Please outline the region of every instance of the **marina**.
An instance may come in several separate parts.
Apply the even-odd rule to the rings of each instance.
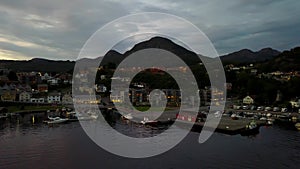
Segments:
[[[99,166],[106,168],[145,168],[149,169],[160,168],[166,168],[181,169],[187,167],[191,169],[206,168],[262,168],[265,166],[272,168],[296,168],[300,165],[298,148],[299,146],[300,133],[289,125],[275,122],[273,126],[261,126],[258,134],[245,136],[237,135],[230,135],[217,132],[204,144],[198,144],[199,131],[192,132],[179,144],[174,149],[156,157],[137,160],[119,157],[111,154],[102,149],[95,144],[88,138],[78,122],[72,122],[53,125],[45,125],[42,120],[48,117],[41,113],[39,114],[27,114],[22,117],[20,115],[18,120],[8,119],[1,123],[0,132],[0,168],[10,169],[27,168],[34,166],[38,169],[42,169],[45,165],[49,168],[71,168],[76,169]],[[153,126],[134,123],[127,123],[127,120],[117,117],[115,122],[111,123],[113,128],[125,134],[135,137],[150,137],[158,134],[166,128],[159,126]],[[35,115],[35,122],[33,125],[31,120],[33,115]]]
[[[215,131],[218,132],[232,135],[239,134],[256,134],[261,126],[271,126],[274,122],[279,123],[286,123],[294,127],[295,130],[299,128],[299,114],[297,113],[256,111],[246,110],[236,110],[228,109],[222,113],[217,111],[213,114],[216,116],[222,116],[220,121]],[[158,125],[172,125],[176,120],[182,124],[194,124],[192,129],[195,131],[201,131],[207,119],[208,111],[205,107],[201,107],[197,117],[193,118],[188,112],[184,112],[180,117],[177,109],[166,111],[155,120],[155,113],[151,114],[140,113],[134,116],[132,113],[129,113],[122,115],[110,106],[107,107],[101,106],[101,112],[105,117],[110,116],[114,118],[120,118],[124,120],[128,120],[132,123],[155,126]],[[90,110],[83,112],[73,112],[71,107],[67,108],[43,111],[25,111],[13,113],[6,113],[1,115],[2,122],[8,119],[17,120],[20,116],[22,117],[30,115],[29,120],[33,123],[42,121],[47,124],[56,124],[79,121],[92,120],[96,120],[100,114],[97,114]],[[249,129],[250,123],[255,123],[256,127]],[[256,132],[248,132],[251,130]]]

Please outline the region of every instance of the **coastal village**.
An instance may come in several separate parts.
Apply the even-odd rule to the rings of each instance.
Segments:
[[[89,71],[80,71],[76,73],[73,80],[73,74],[67,73],[29,72],[14,72],[10,70],[1,68],[0,72],[1,74],[0,79],[1,117],[7,117],[7,114],[16,113],[33,112],[36,107],[45,107],[44,111],[56,110],[60,109],[63,110],[65,106],[73,109],[73,103],[106,105],[119,103],[120,104],[124,103],[127,98],[137,109],[142,110],[149,106],[151,88],[149,84],[141,82],[131,83],[129,90],[117,92],[111,92],[108,86],[104,84],[95,84],[92,88],[84,85],[88,80]],[[296,98],[289,101],[289,106],[283,107],[271,105],[258,105],[255,100],[255,96],[249,94],[239,98],[227,97],[226,107],[224,112],[215,112],[216,117],[220,115],[224,116],[217,130],[226,133],[234,133],[243,129],[250,124],[251,120],[256,118],[259,125],[272,124],[275,117],[290,118],[297,122],[298,116],[290,114],[299,112],[300,104],[300,99]],[[237,67],[231,64],[224,67],[226,72],[231,72],[238,74],[242,71],[258,78],[274,79],[278,81],[288,81],[294,77],[299,77],[299,72],[283,72],[259,73],[252,63],[246,66]],[[202,108],[197,119],[182,115],[175,117],[183,121],[195,122],[196,126],[204,126],[203,120],[208,114],[209,109],[204,108],[210,106],[211,103],[218,104],[221,100],[212,100],[212,96],[223,95],[221,91],[213,91],[210,86],[206,86],[199,90],[199,94]],[[180,89],[160,89],[164,93],[156,96],[156,105],[160,105],[162,98],[166,97],[167,103],[167,107],[175,110],[179,106],[181,102],[187,102],[193,106],[197,100],[194,98],[182,98]],[[80,81],[83,85],[77,89],[86,95],[72,97],[72,84],[74,79]],[[112,77],[106,74],[99,75],[101,81],[110,80],[114,80],[121,83],[129,79],[125,77]],[[49,117],[50,123],[55,122],[63,122],[67,120],[59,117]],[[278,90],[274,102],[281,102],[283,97],[281,92]],[[235,84],[228,82],[224,85],[229,93]],[[148,121],[141,121],[145,124],[150,124],[155,122],[147,119]],[[163,72],[152,70],[152,73],[163,75]],[[133,119],[130,114],[124,115],[125,119]],[[88,116],[81,117],[76,113],[76,119],[82,119]],[[170,120],[171,115],[167,119],[163,119],[159,122],[165,122]],[[93,89],[96,94],[96,98],[91,96]],[[181,67],[176,70],[184,72],[185,69]],[[99,116],[92,114],[93,119]],[[32,109],[24,109],[29,106]],[[233,121],[237,119],[241,120]]]
[[[47,73],[35,72],[19,72],[14,75],[18,78],[17,79],[11,80],[8,78],[9,70],[5,69],[1,69],[2,74],[0,77],[0,91],[1,101],[4,102],[29,103],[37,103],[44,104],[42,103],[55,104],[72,104],[72,100],[71,91],[70,85],[72,84],[72,75],[67,73],[55,74],[52,76]],[[60,86],[70,86],[64,90],[56,89]]]
[[[142,118],[137,121],[143,124],[171,123],[177,119],[186,122],[194,122],[202,127],[208,115],[213,113],[215,117],[223,117],[218,130],[225,131],[239,131],[250,125],[251,121],[257,121],[258,125],[270,125],[275,120],[291,122],[294,128],[300,129],[297,125],[299,120],[300,110],[300,94],[297,89],[299,83],[300,73],[297,69],[283,68],[271,62],[283,60],[289,55],[289,61],[296,58],[299,47],[279,54],[269,61],[238,63],[223,63],[226,79],[223,87],[226,91],[226,103],[224,98],[225,90],[211,86],[205,66],[197,56],[182,48],[169,40],[157,37],[146,42],[154,45],[165,43],[173,49],[181,49],[184,54],[182,59],[189,64],[185,66],[155,67],[145,70],[140,67],[130,67],[120,69],[121,76],[114,76],[117,66],[124,58],[115,51],[107,52],[121,57],[115,60],[109,60],[97,67],[87,66],[78,70],[74,68],[75,62],[65,61],[51,61],[35,59],[31,61],[23,61],[32,66],[39,66],[40,70],[47,66],[47,71],[34,71],[30,69],[24,70],[5,66],[14,64],[22,67],[22,62],[7,62],[0,66],[0,96],[1,118],[4,119],[11,115],[26,114],[34,112],[47,112],[42,120],[49,124],[84,119],[97,119],[99,115],[94,110],[82,109],[76,111],[74,105],[94,105],[110,116],[117,112],[124,119],[134,119],[131,112],[133,108],[129,106],[130,111],[121,115],[114,105],[121,105],[127,110],[126,103],[130,103],[139,111]],[[186,78],[188,68],[194,73],[198,86],[195,96],[183,96],[176,82],[167,72],[172,71],[181,73],[184,81]],[[163,106],[163,100],[166,100],[166,114],[157,120],[151,118],[151,113],[142,113],[153,106],[149,95],[155,88],[163,91],[155,95],[155,106]],[[187,115],[177,114],[182,103],[193,107],[199,103],[200,105],[197,117],[189,116],[189,110],[185,111]],[[225,110],[210,110],[210,106],[217,106],[225,103]],[[64,71],[56,71],[59,63],[61,69],[64,65],[68,65]],[[127,75],[133,72],[140,72],[132,79]],[[95,60],[80,60],[87,65]],[[243,51],[239,57],[245,58]],[[111,88],[112,81],[117,85]],[[136,46],[131,51],[137,50]],[[265,49],[264,51],[270,51],[270,49]]]
[[[60,73],[52,74],[45,72],[19,72],[15,73],[16,79],[11,81],[9,78],[10,70],[3,68],[0,71],[0,97],[2,102],[29,103],[69,105],[73,104],[71,88],[73,75],[69,73]],[[127,96],[134,105],[145,105],[149,104],[149,95],[152,89],[150,89],[148,85],[144,83],[135,83],[137,84],[132,84],[130,90],[126,92],[122,91],[119,93],[110,94],[110,98],[112,102],[124,102]],[[273,79],[280,81],[288,81],[294,77],[300,77],[300,72],[297,71],[293,72],[282,72],[278,71],[269,73],[257,73],[257,69],[252,65],[237,67],[232,64],[225,66],[225,71],[239,73],[239,71],[247,71],[249,74],[257,76],[258,78]],[[176,107],[181,101],[180,90],[176,89],[162,89],[168,101],[168,105]],[[211,88],[207,86],[199,90],[200,97],[202,105],[209,105],[211,101]],[[255,105],[255,96],[246,95],[239,100],[234,100],[239,105],[231,105],[233,108],[238,109],[244,105]],[[108,93],[108,87],[103,84],[96,84],[93,89],[99,94]],[[292,107],[295,112],[300,108],[300,98],[295,98],[289,101],[291,109]],[[275,100],[280,102],[282,99],[282,93],[278,90]],[[287,107],[273,107],[275,111],[288,111]],[[226,89],[230,91],[234,84],[228,82],[226,85]],[[87,87],[83,87],[79,90],[91,90]],[[82,79],[86,75],[82,74],[77,77]],[[107,78],[105,75],[101,75],[101,79],[103,80]],[[101,96],[99,95],[99,100],[95,103],[101,103]],[[272,105],[264,105],[260,107],[272,107]],[[121,78],[116,80],[124,81],[127,78]]]
[[[113,169],[236,169],[300,169],[300,163],[300,25],[300,0],[265,0],[199,1],[167,0],[163,1],[131,0],[77,0],[73,1],[55,0],[0,0],[0,169],[92,169],[96,168]]]

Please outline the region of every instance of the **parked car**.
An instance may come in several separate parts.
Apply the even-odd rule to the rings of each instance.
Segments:
[[[265,111],[271,111],[273,109],[270,107],[265,107]]]
[[[275,112],[279,112],[280,110],[280,108],[278,107],[274,107],[273,110]]]
[[[245,105],[241,107],[243,108],[241,109],[245,110],[249,109],[249,106],[247,105]]]
[[[257,109],[256,108],[256,106],[252,105],[250,109],[253,110]]]
[[[260,111],[264,110],[264,106],[260,106],[256,109],[259,111]]]

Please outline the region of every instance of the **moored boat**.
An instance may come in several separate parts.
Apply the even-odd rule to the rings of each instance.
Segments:
[[[232,114],[231,117],[233,120],[238,120],[237,114]]]
[[[154,120],[149,120],[149,118],[145,117],[143,118],[145,119],[141,121],[142,124],[147,125],[154,125],[158,123],[158,121]]]
[[[131,113],[121,116],[125,119],[130,120],[134,119],[133,118],[133,117]]]
[[[44,123],[51,124],[55,124],[64,123],[68,121],[68,119],[66,118],[56,117],[52,117],[48,116],[48,118],[49,120],[44,121]]]

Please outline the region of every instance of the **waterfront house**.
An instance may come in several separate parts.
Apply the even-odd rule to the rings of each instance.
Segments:
[[[55,92],[48,94],[47,99],[48,103],[60,103],[61,101],[61,93]]]
[[[22,102],[30,102],[31,97],[31,93],[24,91],[25,92],[21,92],[19,95],[19,101]]]
[[[30,102],[35,103],[45,103],[45,98],[41,97],[37,97],[39,98],[32,98],[31,97]]]
[[[32,93],[30,100],[30,102],[35,103],[45,103],[46,101],[46,93]]]
[[[247,105],[252,104],[254,103],[254,99],[249,96],[246,96],[243,100],[243,104],[249,104]]]
[[[1,95],[1,101],[15,101],[16,99],[16,91],[8,90],[4,91]]]
[[[73,104],[73,100],[70,94],[65,94],[62,98],[62,104]]]

